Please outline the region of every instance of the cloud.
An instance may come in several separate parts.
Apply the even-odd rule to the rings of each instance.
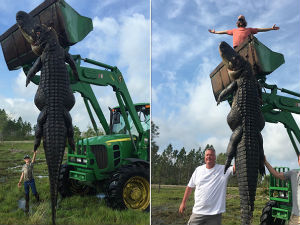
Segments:
[[[141,101],[150,101],[150,20],[145,18],[145,16],[140,14],[133,14],[129,16],[111,17],[106,17],[101,19],[97,17],[93,18],[94,27],[94,31],[89,34],[86,39],[79,43],[78,46],[74,46],[75,50],[89,55],[87,57],[112,65],[117,65],[123,75],[132,98],[134,102]]]
[[[178,52],[183,46],[185,35],[178,33],[168,31],[161,27],[159,27],[159,25],[153,21],[152,22],[152,30],[153,28],[152,35],[152,58],[156,61],[158,61],[167,56],[171,54],[173,54],[178,53]]]
[[[181,13],[184,6],[186,2],[184,1],[186,0],[176,0],[171,2],[169,8],[167,10],[167,17],[170,19],[172,19],[176,17]]]
[[[209,69],[212,65],[212,62],[207,59],[203,59],[202,63],[199,66],[198,76],[195,81],[187,82],[180,90],[179,95],[187,97],[182,100],[174,96],[168,101],[175,101],[167,104],[174,104],[174,107],[169,107],[165,116],[163,113],[155,113],[162,117],[154,116],[153,121],[160,127],[160,136],[156,142],[162,147],[162,149],[170,143],[174,144],[178,146],[183,146],[188,149],[196,148],[200,145],[209,140],[214,140],[217,142],[211,144],[218,146],[223,146],[222,151],[226,148],[223,145],[225,136],[228,140],[230,130],[226,122],[226,117],[230,109],[226,102],[217,107],[216,102],[212,93],[211,85],[209,76],[203,76],[203,74],[209,74]],[[219,139],[214,139],[217,135]],[[159,108],[157,105],[155,109]]]
[[[196,9],[195,13],[187,15],[191,18],[191,20],[197,24],[207,27],[212,27],[216,25],[220,17],[219,13],[221,12],[216,13],[215,8],[213,7],[205,1],[199,0],[195,0],[197,11]]]
[[[128,68],[127,73],[123,73],[129,90],[134,101],[150,101],[150,21],[140,14],[133,14],[132,16],[123,18],[123,22],[120,31],[120,46],[118,64],[121,67]]]
[[[29,99],[33,99],[36,92],[38,86],[31,82],[30,83],[27,87],[25,86],[26,82],[26,76],[23,71],[24,70],[20,70],[20,71],[17,77],[14,82],[15,82],[13,89],[16,95],[21,96],[24,98]]]
[[[72,52],[79,52],[83,55],[88,55],[89,58],[103,62],[107,62],[111,57],[115,57],[118,51],[119,43],[119,32],[120,26],[116,19],[111,17],[107,17],[100,19],[96,16],[93,20],[94,29],[84,40],[80,42],[72,48]]]
[[[23,120],[31,123],[31,125],[37,124],[36,123],[36,121],[39,114],[39,111],[34,104],[33,100],[31,101],[21,98],[6,98],[2,96],[0,96],[0,108],[5,110],[13,119],[16,119],[21,116]]]

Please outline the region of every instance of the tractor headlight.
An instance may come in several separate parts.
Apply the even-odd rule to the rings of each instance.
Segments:
[[[80,158],[76,158],[76,162],[81,163],[82,161],[82,159]]]

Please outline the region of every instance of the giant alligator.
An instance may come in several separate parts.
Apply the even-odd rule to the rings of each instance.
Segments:
[[[19,11],[16,16],[17,23],[24,37],[31,45],[34,52],[39,56],[27,74],[26,87],[30,82],[31,78],[39,71],[41,70],[40,80],[37,92],[34,101],[37,108],[41,111],[38,117],[35,132],[35,136],[34,151],[36,151],[40,144],[42,138],[47,162],[49,175],[52,213],[52,223],[55,224],[57,198],[58,192],[57,190],[60,166],[62,162],[67,138],[70,146],[74,151],[75,147],[73,136],[73,132],[72,119],[69,112],[76,102],[70,86],[69,76],[67,70],[65,62],[69,63],[75,77],[78,79],[78,75],[75,64],[71,56],[60,46],[56,31],[51,27],[41,24],[35,23],[32,16],[23,11]]]
[[[234,156],[235,158],[237,175],[240,197],[241,215],[242,225],[247,225],[251,223],[254,207],[258,175],[258,171],[263,175],[265,174],[264,161],[263,139],[260,133],[264,126],[265,122],[260,108],[261,106],[261,88],[257,80],[253,74],[250,63],[248,62],[230,47],[226,42],[222,42],[219,47],[219,51],[225,66],[227,67],[230,78],[231,76],[232,83],[223,90],[218,97],[217,104],[226,99],[230,93],[233,97],[233,99],[230,112],[227,117],[228,124],[233,132],[230,139],[227,149],[227,159],[225,165],[225,173],[231,163]]]

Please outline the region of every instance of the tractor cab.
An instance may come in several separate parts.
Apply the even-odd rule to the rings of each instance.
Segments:
[[[121,112],[120,107],[116,107],[112,109],[110,109],[111,113],[110,118],[110,123],[111,133],[114,134],[129,134],[129,132],[126,128],[124,117],[123,117]],[[135,104],[135,108],[144,131],[150,130],[150,105],[145,103]],[[138,133],[135,127],[132,119],[130,115],[126,109],[126,113],[128,117],[128,120],[130,128],[132,135],[138,136]]]

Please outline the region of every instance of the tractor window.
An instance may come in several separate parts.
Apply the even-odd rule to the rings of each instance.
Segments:
[[[112,121],[113,125],[112,132],[115,134],[129,134],[128,130],[126,128],[125,122],[123,117],[121,113],[119,112],[115,112],[113,115],[113,119]],[[128,120],[131,132],[134,135],[138,135],[138,133],[135,127],[132,119],[130,115],[129,115],[127,111],[126,113],[128,117]]]
[[[125,123],[124,119],[122,115],[119,111],[115,111],[112,116],[112,132],[115,134],[129,134],[129,133],[126,129]],[[149,130],[150,128],[150,114],[148,111],[142,110],[138,110],[137,112],[142,126],[144,130]],[[138,133],[131,117],[129,113],[127,112],[126,111],[128,118],[131,134],[134,135],[138,136]]]
[[[150,128],[150,114],[146,115],[144,112],[140,111],[138,114],[141,122],[141,124],[143,128],[143,130],[149,130]]]
[[[125,122],[123,117],[120,112],[115,112],[113,115],[112,124],[113,122],[112,132],[116,134],[125,134],[126,132]]]

